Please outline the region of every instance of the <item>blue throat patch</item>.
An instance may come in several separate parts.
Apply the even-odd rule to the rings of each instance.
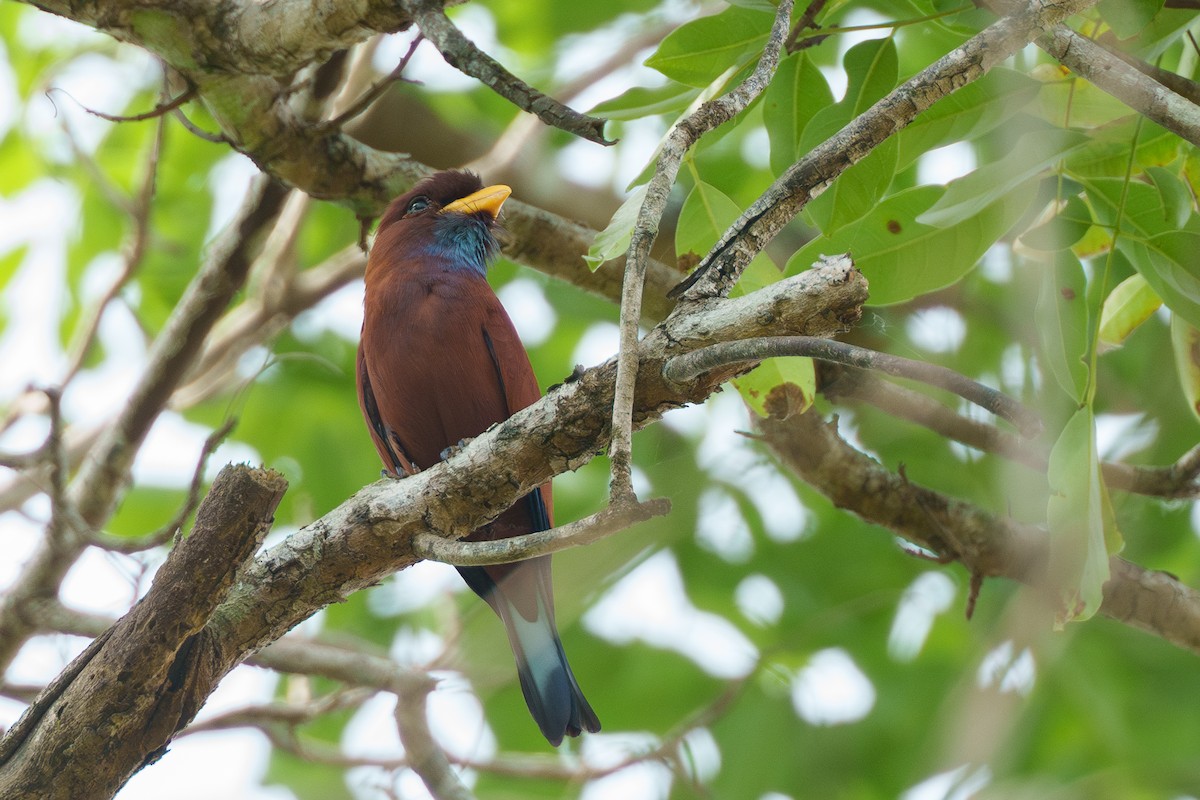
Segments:
[[[436,218],[434,225],[434,240],[427,248],[430,254],[444,257],[451,269],[471,269],[485,277],[487,268],[498,254],[499,244],[486,221],[475,216],[454,213]]]

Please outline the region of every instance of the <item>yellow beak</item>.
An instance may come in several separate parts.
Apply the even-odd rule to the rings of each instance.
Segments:
[[[503,204],[512,192],[511,188],[505,185],[493,185],[482,189],[463,198],[454,201],[442,208],[439,213],[443,214],[453,212],[468,214],[486,212],[495,220],[498,216]]]

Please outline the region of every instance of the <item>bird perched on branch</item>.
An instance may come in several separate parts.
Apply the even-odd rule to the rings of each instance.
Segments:
[[[399,478],[433,465],[462,440],[475,436],[540,398],[540,391],[525,350],[505,310],[485,279],[487,267],[498,253],[497,217],[511,190],[501,185],[486,187],[470,172],[446,171],[431,176],[391,203],[381,220],[366,268],[365,314],[357,360],[359,403],[377,450],[389,473]],[[491,605],[504,623],[517,664],[521,688],[533,718],[549,742],[557,747],[565,736],[600,730],[600,723],[582,693],[568,663],[555,627],[549,555],[514,564],[457,568],[471,589]],[[549,529],[552,525],[552,487],[548,482],[520,500],[491,523],[472,533],[467,540],[494,540]]]

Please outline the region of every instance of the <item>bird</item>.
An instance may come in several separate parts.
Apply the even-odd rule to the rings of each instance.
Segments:
[[[512,190],[504,185],[487,186],[472,172],[448,170],[433,174],[391,202],[381,218],[366,266],[363,323],[357,357],[357,386],[360,407],[386,475],[401,478],[434,465],[464,442],[540,399],[541,393],[526,351],[508,315],[486,279],[487,269],[500,253],[498,213]],[[457,567],[468,586],[489,604],[504,624],[526,703],[543,736],[556,748],[565,737],[600,730],[600,722],[581,690],[566,657],[555,624],[549,555],[509,564]],[[465,537],[469,542],[509,538],[553,527],[552,485],[548,482],[527,494],[493,521]]]

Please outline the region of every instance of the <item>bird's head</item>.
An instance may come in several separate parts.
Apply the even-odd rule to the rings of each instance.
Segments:
[[[498,217],[502,205],[511,193],[511,188],[503,185],[484,186],[477,175],[464,171],[443,171],[426,178],[409,191],[392,202],[381,220],[374,249],[386,249],[388,262],[430,256],[440,259],[448,269],[471,269],[483,274],[498,252]]]

